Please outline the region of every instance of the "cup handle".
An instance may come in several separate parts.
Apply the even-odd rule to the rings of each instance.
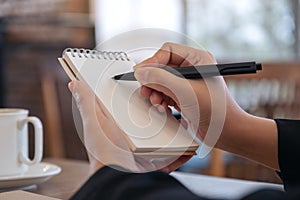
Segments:
[[[42,160],[43,152],[43,129],[41,121],[36,117],[28,117],[20,121],[19,122],[19,128],[22,129],[27,123],[31,123],[34,127],[34,136],[35,140],[34,141],[35,145],[34,150],[34,156],[32,160],[27,155],[26,156],[24,151],[21,151],[19,155],[19,158],[21,162],[28,165],[32,165],[38,163]],[[25,132],[28,134],[28,131]]]

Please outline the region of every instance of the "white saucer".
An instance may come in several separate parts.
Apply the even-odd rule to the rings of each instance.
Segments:
[[[40,183],[44,182],[53,176],[61,172],[61,168],[60,167],[53,164],[42,162],[41,163],[31,166],[29,166],[27,171],[23,174],[22,175],[8,176],[0,176],[0,192],[3,191],[15,189],[20,188],[30,188],[30,186],[33,186]]]

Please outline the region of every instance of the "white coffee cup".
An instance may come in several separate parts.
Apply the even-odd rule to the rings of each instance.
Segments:
[[[0,111],[0,177],[7,176],[21,175],[27,170],[29,165],[33,165],[38,163],[41,161],[43,153],[43,130],[41,121],[36,117],[28,116],[29,111],[24,109],[2,108]],[[34,128],[34,156],[31,160],[28,155],[28,123],[32,124]]]

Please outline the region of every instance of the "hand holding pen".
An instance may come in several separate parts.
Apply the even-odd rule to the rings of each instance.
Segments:
[[[217,72],[221,75],[233,74],[232,70],[238,69],[233,66],[222,68],[222,65],[217,66],[214,57],[208,52],[177,44],[170,43],[166,43],[150,58],[144,61],[136,66],[134,75],[138,82],[142,84],[141,91],[141,95],[149,99],[150,103],[156,107],[162,112],[169,109],[170,106],[179,111],[184,118],[190,125],[196,137],[208,145],[217,147],[237,153],[236,149],[233,145],[229,146],[230,141],[245,141],[243,134],[237,129],[241,126],[247,126],[249,122],[249,115],[243,111],[230,95],[230,93],[222,76],[215,76],[214,79],[208,79],[204,81],[200,78],[194,79],[189,79],[181,78],[172,74],[165,70],[158,69],[154,66],[180,66],[183,70],[185,66],[205,66],[213,68],[213,72]],[[243,72],[254,73],[261,68],[261,64],[252,63],[245,63],[248,66],[239,68],[238,74]],[[212,135],[208,133],[209,127],[216,127],[221,126],[220,130],[212,132]],[[210,140],[211,137],[216,140]]]

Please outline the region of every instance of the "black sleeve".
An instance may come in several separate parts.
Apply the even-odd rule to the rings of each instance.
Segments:
[[[136,200],[140,199],[145,200],[170,199],[175,200],[209,200],[206,198],[197,196],[191,192],[176,179],[166,173],[155,171],[157,172],[141,173],[140,174],[134,173],[130,173],[119,171],[109,167],[104,167],[96,172],[71,198],[71,200],[121,200]],[[267,189],[254,192],[242,198],[242,200],[277,200],[289,199],[283,191]]]
[[[300,120],[295,120],[275,119],[278,130],[278,155],[280,171],[280,175],[283,181],[286,191],[296,190],[294,188],[299,188],[300,184]]]
[[[197,200],[205,200],[205,198],[201,198],[191,192],[186,188],[178,181],[174,178],[166,173],[162,172],[134,173],[129,173],[121,171],[108,167],[104,167],[97,171],[80,189],[71,199],[74,200],[108,200],[106,199],[113,200],[125,199],[132,200],[140,199],[147,200],[169,199],[180,200],[186,199]]]

